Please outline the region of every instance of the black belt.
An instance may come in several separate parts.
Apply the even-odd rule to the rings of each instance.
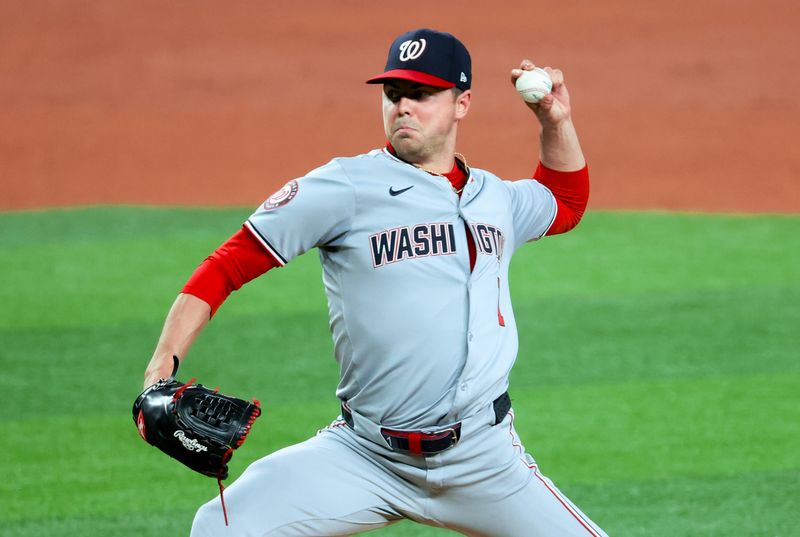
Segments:
[[[416,455],[432,455],[443,451],[457,444],[461,436],[461,423],[459,422],[450,427],[439,431],[429,433],[418,431],[404,431],[381,428],[381,434],[391,448],[396,451],[404,451]],[[495,417],[495,425],[503,420],[511,407],[510,395],[506,392],[493,401],[493,406]],[[341,408],[342,417],[351,428],[355,428],[352,413],[345,403],[342,403]]]

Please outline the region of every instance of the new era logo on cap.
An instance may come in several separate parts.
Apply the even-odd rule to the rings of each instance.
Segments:
[[[471,58],[465,46],[451,34],[428,29],[417,29],[403,34],[394,40],[390,48],[385,68],[385,72],[368,80],[367,83],[381,83],[393,79],[403,79],[437,87],[446,88],[458,87],[463,90],[471,88]]]

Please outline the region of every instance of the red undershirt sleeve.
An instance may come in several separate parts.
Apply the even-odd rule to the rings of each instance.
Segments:
[[[239,289],[246,283],[281,264],[243,227],[218,248],[199,265],[182,289],[183,293],[190,294],[210,304],[212,316],[232,292]]]
[[[589,178],[588,165],[577,171],[564,172],[548,169],[540,161],[532,177],[551,190],[556,200],[557,208],[556,218],[545,235],[554,235],[564,233],[574,228],[580,221],[585,211],[589,196]]]

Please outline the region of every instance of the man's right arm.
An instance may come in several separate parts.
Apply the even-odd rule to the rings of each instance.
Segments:
[[[211,317],[232,291],[236,290],[249,281],[280,265],[275,258],[243,227],[224,243],[197,268],[173,304],[168,314],[155,351],[145,371],[144,387],[148,387],[162,378],[166,378],[171,374],[173,366],[172,355],[184,359],[192,344],[208,323]]]
[[[155,352],[145,372],[145,387],[171,374],[173,365],[172,355],[183,359],[192,344],[221,305],[231,293],[253,279],[276,267],[282,266],[295,257],[316,246],[332,243],[348,231],[355,204],[354,188],[339,162],[332,161],[299,179],[291,181],[273,195],[250,217],[242,228],[224,243],[197,268],[182,290],[169,312]]]

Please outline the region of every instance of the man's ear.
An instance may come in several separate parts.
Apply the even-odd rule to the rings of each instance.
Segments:
[[[463,119],[467,114],[470,106],[472,93],[471,90],[465,90],[459,94],[456,98],[455,103],[456,107],[455,114],[456,119],[459,120]]]

